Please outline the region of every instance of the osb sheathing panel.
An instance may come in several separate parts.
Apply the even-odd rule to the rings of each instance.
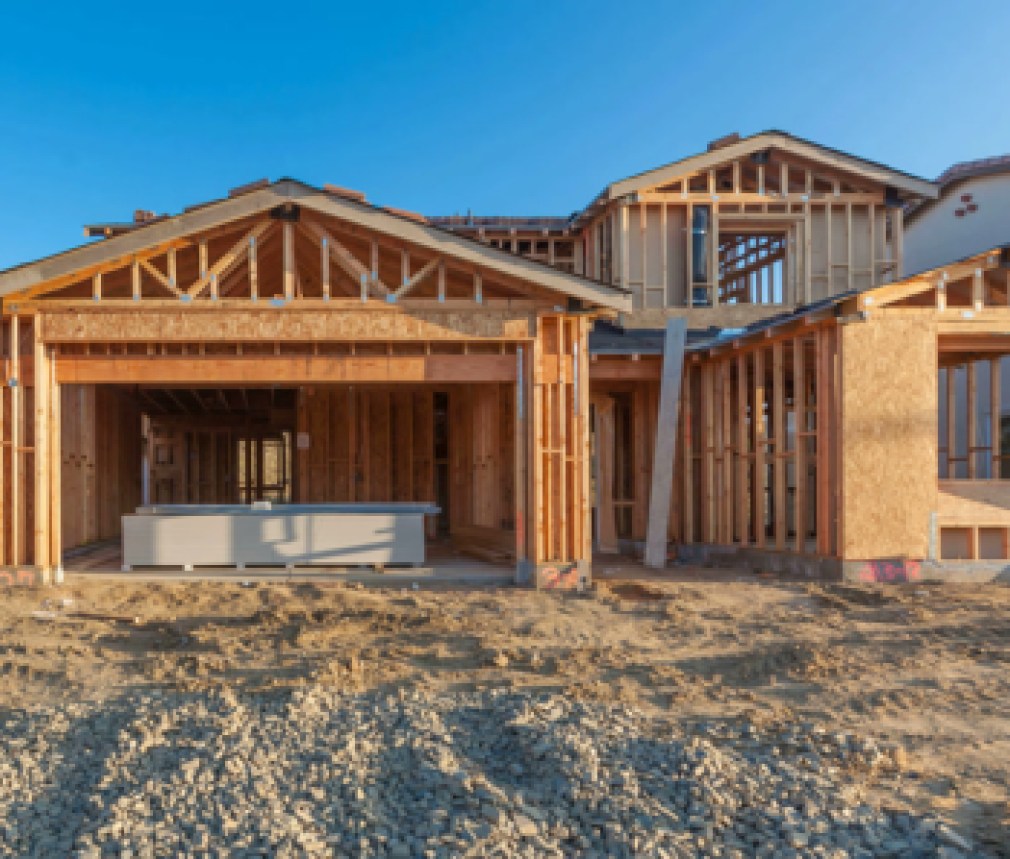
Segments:
[[[121,310],[117,309],[46,314],[45,335],[48,342],[99,341],[103,342],[224,341],[293,341],[304,342],[334,340],[447,340],[465,338],[522,339],[530,335],[530,316],[528,312],[485,308],[474,312],[444,311],[406,311],[382,309],[367,306],[360,310],[341,309],[330,311],[299,309],[287,307],[256,310],[192,308],[180,311]]]
[[[978,481],[956,480],[958,481],[940,481],[937,510],[939,525],[976,526],[1010,526],[1010,484],[1000,481]]]
[[[868,321],[846,325],[841,330],[842,428],[842,555],[845,560],[899,557],[924,558],[928,553],[930,511],[937,510],[937,386],[936,326],[933,319],[871,316]]]

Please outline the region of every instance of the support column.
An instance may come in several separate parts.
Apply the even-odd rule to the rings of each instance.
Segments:
[[[42,337],[43,316],[37,313],[33,318],[33,336],[34,358],[33,374],[34,400],[34,424],[33,429],[34,471],[33,536],[34,551],[33,560],[45,583],[50,581],[51,569],[49,519],[50,510],[51,464],[48,440],[50,431],[49,420],[50,374],[48,355]]]
[[[684,350],[686,341],[686,319],[681,317],[668,319],[664,344],[663,373],[661,383],[659,411],[656,430],[644,565],[658,569],[665,568],[670,504],[673,485],[678,416],[683,369]]]
[[[591,566],[590,511],[588,496],[590,458],[588,425],[585,419],[588,406],[588,319],[551,315],[538,318],[535,360],[533,364],[533,412],[532,429],[534,554],[532,559],[533,581],[539,589],[580,589],[588,586]]]

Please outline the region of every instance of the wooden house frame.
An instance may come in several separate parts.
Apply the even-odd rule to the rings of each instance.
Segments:
[[[435,501],[444,511],[430,528],[515,562],[518,579],[556,587],[586,582],[594,552],[640,547],[660,515],[678,558],[731,560],[765,568],[874,579],[959,570],[983,576],[985,565],[1010,560],[1010,497],[1001,483],[1010,465],[1010,363],[1007,253],[999,249],[913,277],[902,276],[903,208],[937,194],[926,181],[778,131],[714,142],[708,151],[607,186],[585,209],[568,218],[429,218],[369,205],[355,192],[288,181],[255,184],[178,215],[94,228],[107,239],[1,273],[3,360],[0,571],[48,577],[69,548],[117,536],[119,516],[145,500]],[[676,424],[658,417],[671,380],[662,331],[671,317],[684,317],[688,329]],[[675,435],[672,475],[659,473],[657,449]],[[651,496],[672,479],[670,511]]]
[[[437,500],[431,437],[435,392],[446,391],[453,436],[443,479],[453,486],[449,528],[508,530],[520,579],[562,584],[588,576],[590,553],[588,334],[594,316],[631,308],[626,291],[514,256],[432,226],[413,215],[372,207],[344,192],[281,179],[2,274],[4,376],[0,494],[4,501],[0,559],[5,575],[51,576],[67,549],[118,533],[118,517],[162,490],[170,501],[239,501],[264,492],[263,463],[280,470],[282,500]],[[278,414],[288,408],[284,455],[263,442],[276,436]],[[293,391],[293,397],[263,403],[256,391]]]

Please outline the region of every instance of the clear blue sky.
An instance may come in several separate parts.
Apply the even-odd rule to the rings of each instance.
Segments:
[[[605,183],[701,150],[711,138],[775,127],[930,178],[955,161],[1010,151],[1006,36],[1010,29],[1010,3],[994,2],[673,2],[572,2],[316,3],[312,2],[179,3],[4,3],[0,18],[0,269],[81,243],[83,223],[127,219],[135,207],[173,212],[255,178],[291,176],[313,183],[329,182],[364,190],[374,202],[436,214],[566,214],[586,203]]]

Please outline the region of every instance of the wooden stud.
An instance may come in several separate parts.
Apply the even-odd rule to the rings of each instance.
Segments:
[[[852,203],[846,203],[845,208],[846,257],[847,275],[847,283],[846,290],[851,291],[854,287],[854,274],[853,245],[852,210]]]
[[[446,301],[446,266],[444,260],[439,260],[437,274],[437,300],[441,303]]]
[[[722,434],[722,471],[723,479],[720,516],[723,524],[723,543],[728,545],[734,541],[733,501],[734,495],[734,445],[731,361],[727,359],[720,362],[720,367],[722,378],[722,393],[721,412],[723,429]]]
[[[250,286],[250,297],[252,301],[258,300],[258,279],[257,240],[254,236],[248,239],[248,274]]]
[[[994,358],[989,361],[990,373],[990,422],[991,458],[990,479],[1001,479],[1001,459],[1002,455],[1001,444],[1002,425],[1001,396],[1001,358]]]
[[[681,491],[683,502],[683,543],[695,543],[694,500],[695,489],[694,472],[693,404],[692,376],[693,372],[690,366],[685,366],[683,376],[683,384],[681,418],[682,434],[682,460]]]
[[[167,281],[169,286],[173,289],[178,289],[177,268],[177,256],[175,247],[170,247],[167,252]]]
[[[20,320],[17,314],[11,316],[10,340],[11,404],[11,447],[10,500],[11,510],[10,519],[11,525],[10,538],[10,562],[15,565],[22,563],[22,541],[23,491],[21,478],[23,417],[22,412],[23,395],[20,375]]]
[[[954,479],[956,475],[956,465],[954,461],[957,455],[956,434],[957,423],[955,414],[956,402],[957,368],[949,365],[946,369],[947,388],[946,393],[947,455],[947,479]]]
[[[701,366],[703,430],[702,489],[702,525],[705,542],[712,543],[716,542],[715,497],[715,447],[716,443],[715,404],[715,365],[708,363]]]
[[[131,264],[131,292],[133,301],[139,301],[142,296],[142,278],[140,265],[138,260],[134,258]]]
[[[798,338],[793,341],[793,386],[795,442],[794,470],[796,482],[794,497],[795,537],[795,551],[803,554],[806,550],[806,539],[807,469],[807,394],[805,356],[805,340]]]
[[[736,491],[737,511],[736,509],[738,539],[741,545],[747,546],[750,542],[749,524],[750,512],[749,481],[750,457],[748,447],[748,401],[749,397],[748,370],[748,357],[741,353],[737,358],[737,468]]]
[[[294,223],[290,221],[285,221],[282,228],[283,244],[283,294],[286,301],[292,300],[295,294],[296,264],[294,246]]]
[[[50,504],[49,524],[50,546],[50,563],[56,569],[58,575],[62,574],[62,477],[61,396],[60,387],[56,383],[56,360],[54,347],[49,347],[48,365],[50,370],[49,389],[50,394],[49,409],[50,486],[49,490]]]
[[[329,239],[325,236],[320,239],[320,246],[321,254],[320,258],[322,290],[323,300],[329,300],[331,295],[330,260],[329,247]]]
[[[48,576],[50,565],[49,553],[50,547],[49,521],[50,503],[50,471],[52,466],[48,443],[50,429],[48,409],[51,372],[48,366],[48,356],[42,337],[42,315],[34,315],[33,320],[33,336],[34,358],[33,366],[34,412],[33,443],[34,487],[33,510],[33,564],[42,570],[44,576]]]
[[[760,548],[764,548],[766,533],[766,486],[767,482],[766,459],[766,448],[767,432],[765,412],[765,383],[764,364],[765,349],[759,349],[754,352],[753,406],[752,418],[754,438],[754,485],[753,496],[755,545]]]
[[[103,278],[102,273],[98,272],[92,278],[92,297],[95,302],[102,300],[102,282]]]
[[[894,269],[893,280],[899,280],[904,277],[904,235],[903,210],[899,207],[891,208],[892,228],[892,243],[894,259]]]
[[[774,447],[773,476],[775,546],[779,551],[785,549],[787,530],[786,499],[786,436],[784,386],[784,354],[782,341],[777,341],[772,345],[773,357],[773,411],[772,415]]]
[[[686,239],[684,246],[684,255],[686,270],[685,277],[686,291],[684,306],[689,308],[693,306],[693,207],[690,203],[685,206],[686,225],[684,232]]]
[[[976,366],[975,361],[968,361],[967,366],[967,439],[968,479],[975,479],[977,475],[977,455],[978,433],[977,428],[978,400]]]

